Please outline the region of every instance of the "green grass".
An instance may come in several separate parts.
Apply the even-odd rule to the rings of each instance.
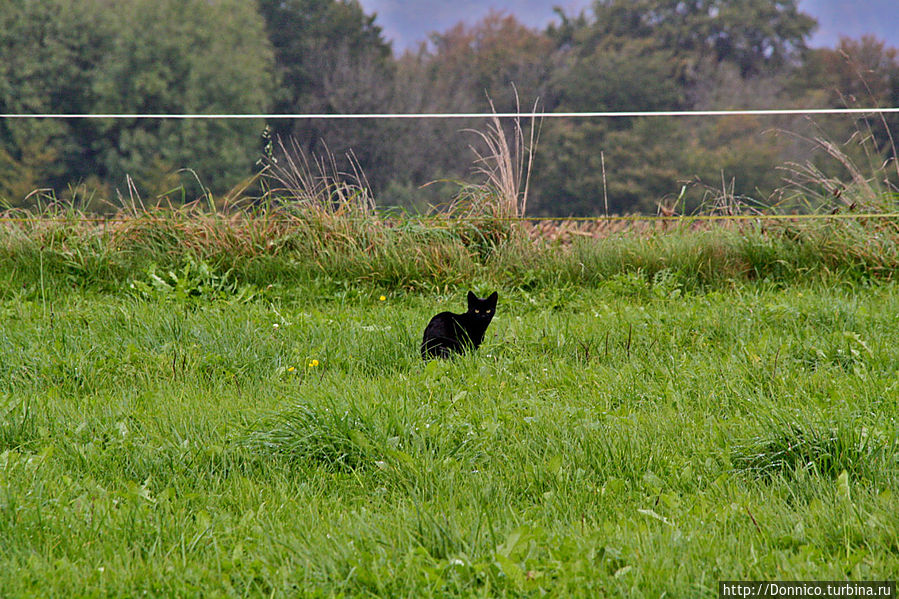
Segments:
[[[23,266],[0,281],[0,593],[9,596],[460,596],[715,596],[721,579],[899,579],[899,344],[899,285],[842,274],[826,263],[804,284],[801,271],[777,277],[785,249],[768,253],[772,270],[766,276],[701,276],[708,245],[677,254],[682,266],[695,257],[694,271],[657,258],[669,252],[634,243],[585,251],[568,271],[548,272],[541,258],[490,256],[470,267],[477,292],[500,292],[498,315],[478,353],[447,362],[421,362],[417,348],[426,320],[436,311],[461,308],[465,286],[441,287],[432,273],[428,292],[408,292],[396,277],[279,277],[269,289],[259,271],[203,267],[205,260],[125,270],[102,285],[55,262],[56,253],[35,274],[26,259],[8,249],[4,259]],[[589,259],[596,274],[577,280],[575,265]],[[627,254],[632,267],[620,268],[613,257]]]
[[[575,238],[569,247],[529,238],[522,227],[502,220],[445,218],[423,219],[364,213],[337,214],[309,208],[288,208],[257,213],[211,214],[189,209],[149,211],[104,223],[86,222],[78,212],[25,213],[21,220],[0,222],[0,298],[20,297],[22,288],[34,294],[54,286],[116,294],[137,281],[158,288],[156,277],[170,285],[241,287],[250,294],[271,288],[326,287],[347,297],[374,287],[386,290],[443,293],[451,286],[483,285],[514,289],[560,288],[570,286],[596,286],[612,276],[635,276],[651,282],[657,276],[674,278],[685,291],[725,288],[731,284],[762,280],[777,284],[816,281],[828,284],[892,280],[899,266],[899,223],[895,219],[749,222],[697,231],[684,222],[665,232],[624,232],[597,239]]]

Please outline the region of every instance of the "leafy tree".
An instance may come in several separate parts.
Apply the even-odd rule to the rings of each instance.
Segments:
[[[718,62],[729,62],[738,66],[744,76],[780,68],[800,58],[806,47],[805,42],[815,25],[815,20],[798,11],[797,0],[595,0],[593,4],[593,19],[589,24],[594,39],[599,40],[610,37],[622,37],[652,39],[659,48],[666,48],[684,60],[683,66],[688,68],[697,58],[707,56]]]
[[[567,111],[643,111],[676,109],[683,106],[685,91],[676,78],[671,51],[656,48],[649,40],[629,40],[622,38],[611,38],[598,44],[590,51],[572,52],[553,82],[557,106]]]
[[[37,3],[26,0],[0,0],[0,107],[9,112],[86,113],[139,113],[265,112],[270,98],[272,54],[265,37],[262,21],[253,5],[239,0],[130,0],[114,3],[107,0],[49,0]],[[130,174],[144,191],[162,193],[169,172],[189,166],[206,186],[222,190],[250,173],[262,124],[245,121],[106,120],[10,120],[0,124],[0,169],[19,174],[19,182],[61,189],[71,183],[98,178],[123,189],[125,175]],[[21,188],[0,190],[10,201],[18,201]]]
[[[690,109],[703,99],[703,88],[722,71],[735,71],[741,81],[755,81],[789,67],[804,56],[805,40],[815,22],[798,11],[794,0],[595,0],[591,15],[566,16],[548,31],[563,56],[562,66],[554,73],[555,111],[641,111]],[[569,214],[574,207],[580,213],[605,211],[604,189],[608,191],[608,206],[611,211],[652,210],[658,200],[678,193],[684,179],[719,180],[723,170],[735,168],[742,174],[759,175],[759,168],[742,169],[743,164],[756,165],[777,151],[771,145],[715,138],[716,128],[683,121],[617,119],[603,122],[549,123],[545,132],[533,206],[536,211],[551,214]],[[599,166],[601,151],[606,157],[606,179],[604,188]],[[772,191],[772,177],[764,177],[765,194]]]
[[[552,40],[541,32],[528,28],[511,15],[490,11],[482,20],[472,26],[460,23],[443,33],[434,33],[430,35],[431,47],[421,47],[419,54],[427,64],[431,81],[436,93],[449,99],[463,91],[467,101],[464,109],[480,111],[484,108],[486,97],[490,97],[500,113],[517,109],[515,93],[528,100],[545,99],[554,65],[554,52]]]
[[[277,88],[274,94],[274,112],[285,114],[308,113],[359,113],[382,112],[386,110],[393,92],[393,63],[391,49],[372,15],[367,15],[356,0],[260,0],[258,4],[275,57]],[[330,153],[340,158],[351,150],[372,182],[380,185],[384,181],[379,175],[387,171],[384,152],[379,143],[389,135],[390,123],[371,121],[340,121],[318,120],[299,121],[277,120],[269,123],[274,135],[283,139],[291,137],[304,152],[319,154]]]
[[[25,0],[0,0],[0,112],[12,113],[86,112],[92,100],[90,89],[95,64],[104,54],[111,27],[101,2],[70,2],[63,0],[32,2]],[[75,121],[24,119],[0,119],[0,199],[17,204],[29,193],[40,186],[59,187],[73,177],[73,166],[88,163],[89,154],[88,143],[78,137],[85,124]]]
[[[99,62],[93,83],[95,112],[150,113],[245,113],[266,112],[272,90],[272,55],[264,33],[263,22],[252,4],[236,0],[134,0],[118,5],[116,28],[121,32],[115,36],[105,59]],[[116,181],[126,172],[146,179],[154,171],[190,167],[204,184],[220,190],[249,175],[263,123],[246,120],[146,120],[98,122],[97,132],[104,142],[98,156],[106,172]]]
[[[521,110],[530,110],[538,98],[545,104],[555,59],[552,41],[539,31],[526,27],[511,15],[491,11],[484,19],[472,25],[459,24],[442,33],[430,35],[430,42],[404,54],[397,62],[395,93],[391,105],[396,112],[481,112],[489,109],[488,97],[500,113],[518,109],[515,95],[517,90]],[[387,149],[393,158],[390,168],[395,180],[389,191],[402,203],[422,206],[422,196],[434,204],[448,201],[454,191],[443,185],[430,185],[424,189],[414,189],[419,185],[442,179],[459,179],[467,176],[473,155],[468,145],[480,143],[477,137],[462,130],[485,126],[480,120],[431,120],[393,122],[390,139],[396,140]]]
[[[858,40],[842,38],[835,49],[818,49],[810,52],[803,66],[794,77],[794,93],[817,97],[817,101],[831,107],[886,107],[899,106],[899,49],[889,47],[882,41],[872,36],[864,36]],[[868,119],[875,135],[878,148],[885,151],[891,149],[889,136],[884,124],[895,134],[899,132],[899,115],[885,115],[884,119]]]
[[[670,120],[637,119],[629,128],[616,128],[603,122],[589,123],[573,120],[554,120],[552,129],[548,131],[535,167],[534,184],[538,192],[531,203],[535,213],[555,216],[588,215],[617,214],[639,211],[655,212],[657,199],[676,191],[679,175],[678,171],[681,133],[677,123]],[[665,137],[666,143],[657,142],[660,135]]]
[[[310,112],[330,109],[327,92],[329,70],[341,62],[360,63],[370,58],[385,69],[389,65],[391,53],[389,44],[383,39],[380,27],[374,25],[375,17],[366,15],[357,0],[259,0],[259,9],[265,21],[266,32],[274,50],[278,88],[275,92],[274,110],[283,113]]]

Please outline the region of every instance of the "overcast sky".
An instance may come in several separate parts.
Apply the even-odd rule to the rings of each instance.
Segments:
[[[589,0],[359,0],[367,13],[377,12],[377,22],[383,29],[386,37],[393,41],[394,50],[398,52],[414,46],[416,42],[425,40],[429,32],[446,30],[462,20],[472,24],[479,20],[491,9],[504,11],[514,14],[527,25],[541,28],[554,18],[553,6],[560,6],[569,14],[576,13],[592,4]],[[856,37],[869,32],[899,48],[899,0],[800,0],[800,8],[819,20],[819,28],[812,39],[812,46],[834,46],[841,34]]]

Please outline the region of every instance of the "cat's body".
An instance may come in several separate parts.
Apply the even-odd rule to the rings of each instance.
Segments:
[[[436,357],[447,358],[454,353],[464,353],[468,348],[477,349],[482,342],[487,328],[495,312],[498,296],[496,291],[485,299],[477,298],[470,290],[467,297],[468,311],[461,314],[442,312],[432,318],[425,329],[421,349],[422,358],[426,360]]]

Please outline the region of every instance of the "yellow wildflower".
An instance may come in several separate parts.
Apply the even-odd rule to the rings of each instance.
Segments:
[[[379,298],[380,301],[385,301],[387,299],[386,296],[382,295]]]
[[[315,367],[319,365],[319,361],[317,359],[313,359],[309,364],[309,367]]]

